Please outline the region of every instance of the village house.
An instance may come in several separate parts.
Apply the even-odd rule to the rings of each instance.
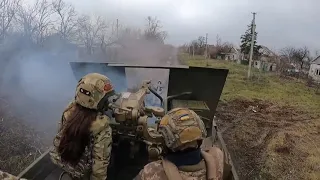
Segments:
[[[218,59],[232,61],[238,62],[240,63],[244,58],[244,56],[240,49],[238,49],[233,46],[228,50],[227,50],[224,52],[219,52],[218,48],[214,45],[208,45],[208,49],[210,57],[214,59]]]
[[[320,56],[319,56],[313,60],[310,65],[309,73],[309,77],[310,77],[316,81],[320,82]]]
[[[234,47],[232,47],[229,52],[224,52],[220,53],[220,55],[221,59],[225,60],[236,61],[237,61],[237,62],[242,60],[244,56],[243,55],[240,50],[241,49],[237,49]]]
[[[260,55],[259,60],[254,60],[253,65],[254,68],[260,69],[264,71],[276,71],[276,68],[277,62],[276,62],[278,58],[276,54],[268,48],[265,46],[261,46],[260,50],[259,51]]]

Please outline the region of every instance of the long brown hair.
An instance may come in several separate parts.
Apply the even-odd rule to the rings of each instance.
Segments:
[[[96,118],[98,111],[86,108],[85,108],[77,104],[72,108],[71,113],[64,123],[66,123],[62,135],[58,149],[58,151],[63,161],[65,161],[73,165],[78,164],[84,151],[86,146],[89,144],[90,138],[90,130],[91,124]]]

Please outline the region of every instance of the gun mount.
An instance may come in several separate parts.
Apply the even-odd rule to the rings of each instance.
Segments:
[[[152,93],[157,97],[161,97],[156,92],[152,90],[151,86],[151,81],[145,81],[139,90],[133,93],[129,92],[125,92],[121,93],[119,97],[113,100],[108,106],[113,112],[114,121],[110,123],[113,131],[113,137],[118,141],[114,141],[114,146],[118,146],[118,142],[119,143],[125,139],[130,140],[131,149],[135,149],[135,151],[131,151],[131,157],[133,157],[135,152],[139,151],[139,146],[136,146],[137,142],[145,142],[150,159],[158,159],[160,156],[164,148],[161,146],[164,144],[162,136],[156,132],[153,128],[148,127],[148,118],[155,118],[159,119],[165,115],[165,110],[161,107],[145,106],[145,98],[147,94]]]
[[[77,80],[86,74],[92,72],[97,72],[107,75],[111,80],[115,88],[116,92],[125,92],[132,88],[128,84],[127,79],[131,77],[136,76],[127,74],[127,70],[135,70],[139,72],[150,69],[153,74],[157,70],[165,70],[153,76],[149,74],[144,75],[140,82],[144,79],[157,79],[167,77],[167,81],[163,80],[162,84],[166,90],[162,95],[161,105],[160,109],[148,106],[142,102],[150,91],[153,95],[152,88],[139,88],[134,92],[122,93],[115,101],[111,108],[118,108],[118,110],[114,109],[114,120],[111,124],[114,132],[112,154],[108,171],[108,179],[114,180],[117,179],[125,180],[133,179],[144,166],[150,161],[150,157],[155,157],[162,152],[156,148],[161,139],[154,129],[148,123],[152,113],[155,119],[163,114],[162,108],[165,112],[176,107],[187,107],[196,111],[202,117],[207,128],[208,136],[206,146],[216,145],[221,147],[225,154],[224,180],[239,180],[238,176],[221,134],[218,129],[214,120],[214,115],[228,72],[226,69],[217,69],[196,67],[180,66],[147,66],[116,64],[81,62],[69,63]],[[50,157],[47,151],[26,169],[20,173],[18,177],[37,180],[42,180],[57,179],[62,171],[50,161]]]

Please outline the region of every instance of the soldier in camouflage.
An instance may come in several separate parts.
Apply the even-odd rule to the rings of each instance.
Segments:
[[[169,151],[161,160],[149,163],[140,172],[136,177],[135,180],[206,180],[221,180],[223,173],[223,164],[224,156],[222,151],[216,147],[212,147],[205,151],[201,150],[200,146],[207,133],[203,122],[200,118],[194,111],[184,108],[175,108],[168,112],[161,120],[159,124],[158,130],[162,135]]]
[[[70,176],[74,179],[80,179],[103,180],[107,179],[107,168],[109,164],[112,144],[112,131],[109,125],[110,119],[103,113],[109,97],[113,95],[114,91],[110,81],[106,76],[96,73],[90,73],[85,76],[79,81],[76,89],[75,98],[64,111],[59,126],[58,133],[54,139],[54,147],[50,152],[51,160],[65,171]]]
[[[4,172],[0,170],[0,180],[25,180],[27,179],[19,178],[8,173]]]

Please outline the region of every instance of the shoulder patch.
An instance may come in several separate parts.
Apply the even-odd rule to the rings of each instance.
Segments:
[[[91,125],[90,130],[93,134],[97,134],[107,127],[109,126],[109,122],[110,120],[108,116],[104,115],[98,115],[96,119]]]

